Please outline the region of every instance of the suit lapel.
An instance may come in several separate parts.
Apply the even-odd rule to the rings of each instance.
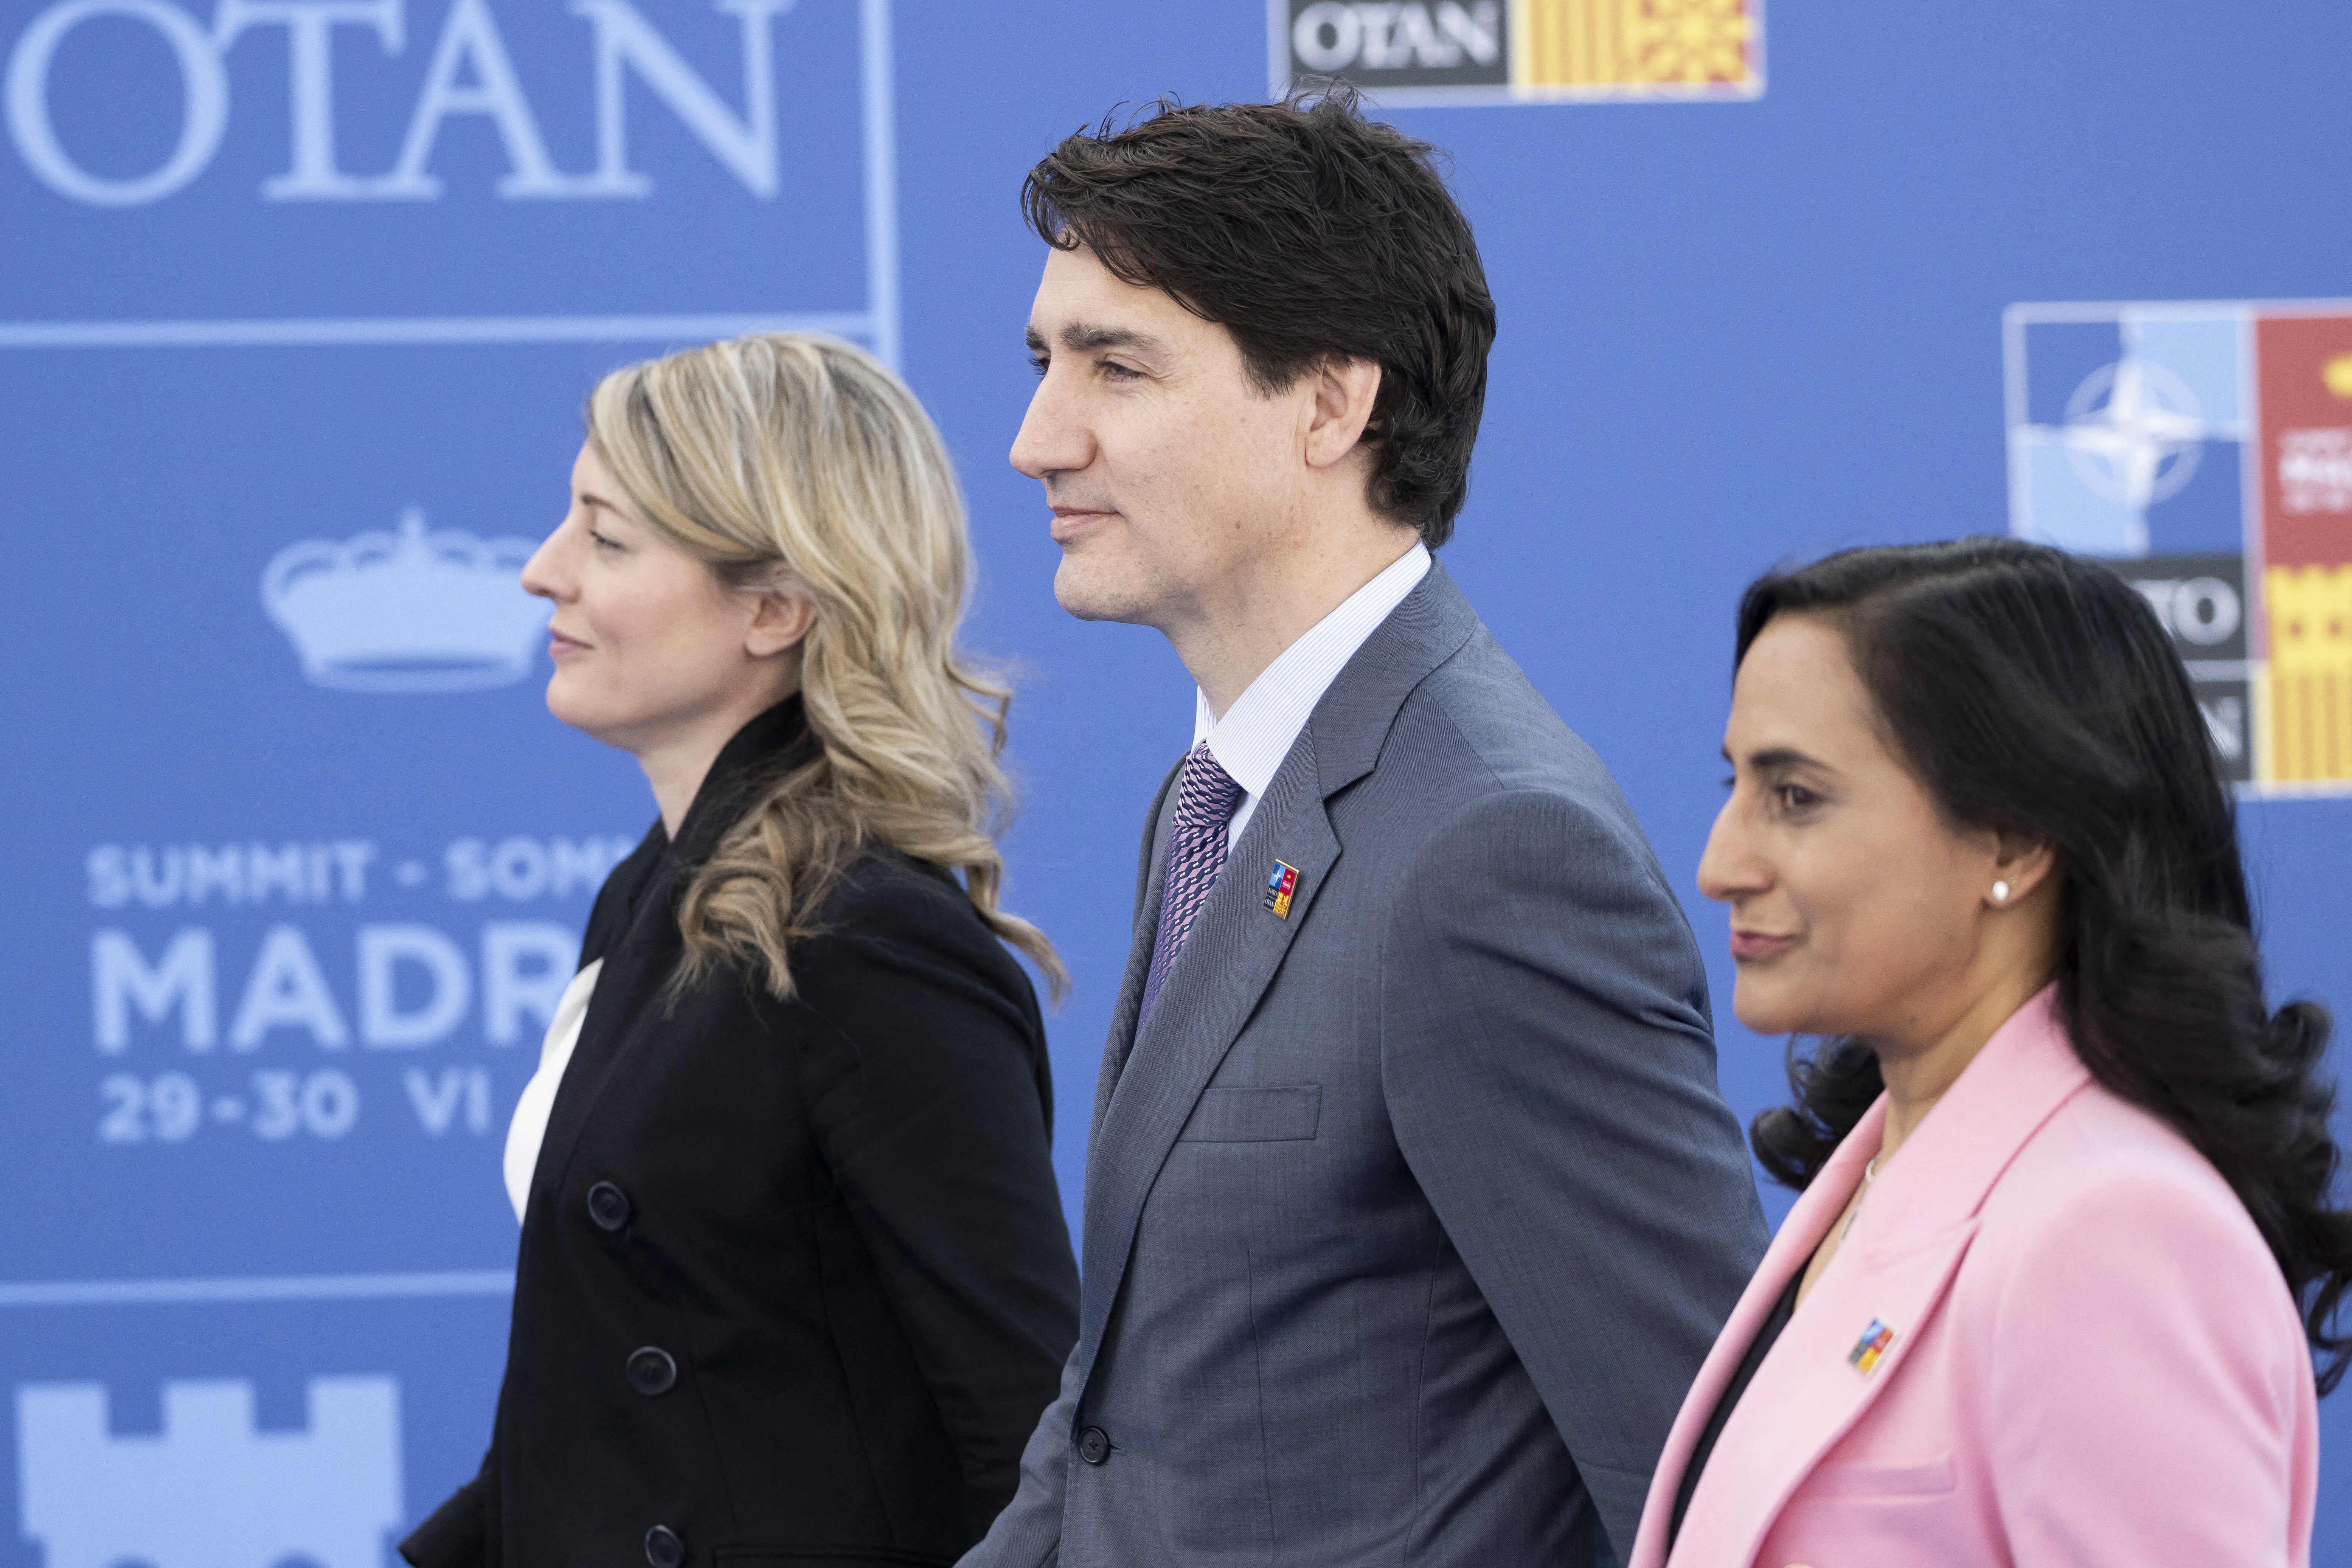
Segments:
[[[1137,899],[1132,919],[1130,955],[1117,998],[1099,1071],[1088,1145],[1090,1152],[1098,1137],[1115,1089],[1133,1046],[1138,1016],[1150,970],[1159,908],[1166,873],[1165,847],[1171,828],[1176,793],[1174,786],[1183,769],[1181,757],[1164,778],[1150,813],[1139,869]]]
[[[1326,800],[1372,770],[1406,697],[1440,665],[1460,649],[1480,627],[1476,616],[1442,565],[1433,561],[1425,577],[1370,637],[1335,679],[1310,716],[1307,731],[1316,743],[1320,791]]]
[[[1443,566],[1433,563],[1424,578],[1369,637],[1326,691],[1265,794],[1205,902],[1148,1022],[1139,1033],[1134,1023],[1150,959],[1172,806],[1172,773],[1154,822],[1146,895],[1138,907],[1129,968],[1107,1047],[1086,1180],[1079,1357],[1089,1369],[1119,1288],[1144,1203],[1181,1128],[1271,983],[1341,853],[1324,803],[1371,771],[1407,695],[1474,634],[1477,619]],[[1277,858],[1297,869],[1299,879],[1286,920],[1265,909],[1265,884]]]
[[[1087,1182],[1081,1338],[1097,1335],[1117,1292],[1144,1200],[1180,1131],[1311,913],[1312,905],[1340,850],[1322,805],[1310,738],[1305,735],[1277,772],[1208,897],[1121,1073],[1107,1093]],[[1264,874],[1278,858],[1300,874],[1288,919],[1278,919],[1264,907]],[[1148,964],[1149,938],[1139,939]]]
[[[1846,1205],[1881,1138],[1885,1109],[1883,1100],[1869,1110],[1797,1200],[1710,1351],[1675,1419],[1655,1470],[1645,1505],[1640,1540],[1630,1568],[1659,1568],[1664,1562],[1674,1502],[1699,1437],[1767,1318],[1793,1277],[1804,1268]]]
[[[1888,1386],[1902,1377],[1912,1349],[1940,1306],[1975,1235],[1983,1204],[2002,1173],[2042,1125],[2090,1080],[2055,1016],[2055,985],[2040,992],[2002,1025],[1878,1175],[1836,1255],[1763,1363],[1724,1429],[1675,1546],[1680,1562],[1747,1567],[1794,1491]],[[1784,1227],[1742,1309],[1774,1271],[1775,1293],[1814,1251],[1882,1142],[1885,1104],[1883,1098],[1848,1136]],[[1725,1337],[1709,1359],[1706,1382],[1727,1350],[1735,1366],[1753,1335],[1755,1315],[1744,1338]],[[1676,1426],[1677,1440],[1693,1414],[1702,1425],[1713,1407],[1695,1391]],[[1857,1350],[1883,1330],[1889,1335],[1880,1354],[1857,1363]],[[1683,1443],[1674,1468],[1677,1481],[1690,1447]],[[1718,1398],[1725,1379],[1710,1383]]]
[[[665,857],[636,900],[626,931],[604,954],[605,963],[597,979],[575,1047],[557,1090],[532,1179],[534,1204],[541,1187],[559,1187],[574,1148],[621,1059],[637,1017],[665,984],[683,948],[672,907],[678,889],[677,860]]]
[[[774,780],[815,753],[816,743],[807,731],[802,699],[796,693],[749,721],[721,749],[681,821],[675,841],[663,833],[659,822],[600,890],[583,942],[583,961],[604,957],[572,1058],[559,1086],[532,1177],[532,1202],[542,1186],[559,1186],[574,1148],[624,1056],[637,1018],[666,987],[684,949],[676,912],[684,884]]]
[[[1738,1461],[1711,1471],[1694,1500],[1677,1546],[1682,1562],[1748,1565],[1788,1500],[1825,1455],[1896,1379],[1943,1297],[1977,1230],[1973,1216],[1924,1235],[1912,1235],[1873,1247],[1851,1238],[1840,1251],[1772,1349],[1727,1424],[1716,1453]],[[1885,1344],[1878,1356],[1857,1364],[1856,1351],[1865,1340]]]

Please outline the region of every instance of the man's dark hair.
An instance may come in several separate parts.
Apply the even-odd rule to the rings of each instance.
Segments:
[[[1375,461],[1368,498],[1379,512],[1415,527],[1431,548],[1445,542],[1464,500],[1483,400],[1496,313],[1469,225],[1435,171],[1433,148],[1361,115],[1353,89],[1335,83],[1276,104],[1183,105],[1164,98],[1117,125],[1117,113],[1066,140],[1031,171],[1022,195],[1028,219],[1043,238],[1060,248],[1087,247],[1122,281],[1163,289],[1190,310],[1231,331],[1254,384],[1270,394],[1333,359],[1360,359],[1379,364],[1382,382],[1364,438]]]

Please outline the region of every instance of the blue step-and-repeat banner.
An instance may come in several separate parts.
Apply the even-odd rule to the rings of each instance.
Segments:
[[[585,391],[619,362],[761,326],[835,332],[898,363],[937,416],[963,471],[983,566],[971,640],[1012,667],[1025,814],[1012,840],[1011,900],[1062,944],[1078,989],[1053,1023],[1063,1192],[1075,1209],[1094,1069],[1126,942],[1135,840],[1149,792],[1191,733],[1190,685],[1155,634],[1063,617],[1040,497],[1003,462],[1031,385],[1019,335],[1042,254],[1014,205],[1021,174],[1055,140],[1121,100],[1262,99],[1297,72],[1355,76],[1402,125],[1446,147],[1501,309],[1484,442],[1450,564],[1507,649],[1613,767],[1687,899],[1717,987],[1724,1086],[1743,1117],[1779,1098],[1780,1047],[1730,1020],[1723,919],[1689,885],[1717,795],[1732,605],[1758,570],[1851,543],[2011,530],[2116,559],[2169,620],[2236,776],[2276,991],[2352,997],[2352,10],[2284,3],[1763,8],[1759,0],[1196,0],[1155,6],[849,0],[0,0],[0,1568],[369,1568],[479,1461],[502,1358],[515,1226],[498,1178],[501,1141],[600,879],[653,816],[635,764],[556,725],[541,706],[544,609],[513,584],[530,545],[560,517]],[[2320,1560],[2352,1563],[2352,1416],[2327,1408]]]

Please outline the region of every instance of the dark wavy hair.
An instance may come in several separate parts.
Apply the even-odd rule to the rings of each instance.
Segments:
[[[1941,543],[1851,550],[1753,583],[1738,612],[1738,659],[1778,615],[1815,615],[1840,629],[1893,746],[1954,825],[2031,834],[2053,846],[2060,873],[2058,1009],[2078,1055],[2099,1084],[2177,1129],[2225,1178],[2260,1229],[2298,1302],[2326,1392],[2343,1376],[2352,1337],[2332,1331],[2336,1308],[2352,1279],[2352,1215],[2330,1205],[2339,1153],[2329,1129],[2335,1086],[2321,1071],[2331,1021],[2312,1001],[2267,1007],[2231,795],[2185,670],[2150,605],[2109,569],[2053,549],[2009,538],[1973,538]],[[1764,1111],[1750,1129],[1758,1160],[1776,1180],[1801,1189],[1882,1090],[1877,1058],[1861,1039],[1842,1037],[1789,1057],[1794,1104]]]
[[[1496,325],[1494,306],[1469,225],[1435,170],[1433,148],[1361,115],[1354,89],[1330,82],[1276,104],[1183,105],[1165,97],[1119,122],[1118,112],[1065,140],[1027,175],[1021,196],[1029,222],[1046,242],[1065,249],[1086,246],[1122,281],[1162,289],[1194,313],[1232,331],[1255,385],[1273,393],[1333,358],[1376,362],[1382,380],[1365,437],[1375,458],[1368,499],[1379,512],[1414,527],[1432,549],[1444,543],[1465,499]]]

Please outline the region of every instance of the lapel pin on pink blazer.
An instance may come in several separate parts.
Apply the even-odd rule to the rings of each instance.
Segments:
[[[1874,1317],[1847,1357],[1848,1362],[1865,1376],[1872,1374],[1897,1337],[1896,1331]]]

